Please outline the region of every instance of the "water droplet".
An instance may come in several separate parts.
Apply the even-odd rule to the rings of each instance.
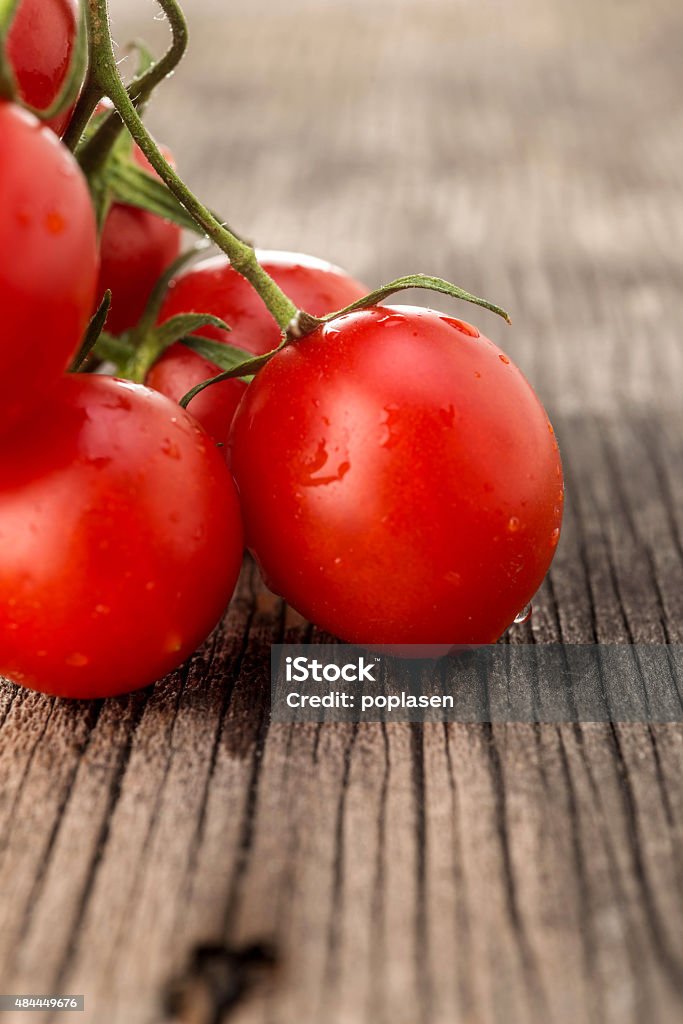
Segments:
[[[470,324],[455,318],[442,316],[440,319],[446,324],[461,333],[473,338],[480,338],[480,333],[477,328]]]
[[[49,211],[45,218],[45,225],[49,233],[55,235],[62,234],[66,226],[66,222],[62,214],[57,211]]]
[[[321,440],[314,456],[306,467],[307,479],[303,481],[305,486],[324,486],[332,483],[341,481],[351,468],[350,462],[346,459],[340,461],[335,472],[322,475],[317,475],[326,465],[329,459],[324,440]]]
[[[400,411],[399,406],[395,405],[387,405],[384,409],[382,414],[381,425],[384,431],[379,443],[382,448],[392,448],[398,443],[400,439],[395,432],[398,423]]]
[[[499,353],[499,358],[501,362],[507,365],[509,365],[510,364],[510,360],[505,354],[501,353]]]
[[[173,443],[169,438],[165,438],[161,446],[162,453],[175,460],[179,460],[181,456],[180,450],[177,444]]]
[[[550,542],[553,547],[558,543],[560,532],[559,528],[555,527],[551,534],[551,538]]]
[[[520,527],[520,519],[516,516],[511,516],[508,521],[507,527],[509,532],[517,532]]]
[[[532,605],[533,604],[529,603],[515,616],[514,621],[515,624],[522,624],[527,622],[531,618],[533,611]]]
[[[383,324],[386,328],[398,326],[402,326],[407,322],[407,318],[403,314],[392,312],[380,318],[375,322]]]
[[[448,427],[453,427],[455,416],[455,410],[453,405],[450,405],[446,408],[441,408],[439,411],[439,415],[444,424]]]
[[[88,657],[81,653],[76,652],[69,655],[66,659],[66,664],[71,667],[84,667],[88,665],[89,661]]]

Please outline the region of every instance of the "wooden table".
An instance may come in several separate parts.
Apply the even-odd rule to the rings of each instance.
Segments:
[[[185,1000],[180,1019],[197,1024],[641,1024],[674,1024],[683,1018],[683,729],[680,724],[269,725],[268,645],[303,637],[303,625],[265,592],[248,565],[224,623],[189,664],[151,689],[119,700],[70,705],[3,685],[0,691],[0,986],[4,992],[85,992],[87,1013],[57,1018],[101,1024],[158,1024],[169,987]],[[569,510],[560,548],[530,624],[511,630],[509,642],[681,643],[683,600],[682,293],[683,221],[680,42],[683,8],[663,0],[620,2],[393,0],[243,5],[194,0],[186,6],[195,37],[186,68],[169,83],[150,113],[155,131],[176,150],[179,166],[206,199],[262,245],[308,251],[334,259],[372,284],[413,270],[440,274],[511,309],[512,330],[482,311],[458,308],[503,344],[532,380],[556,423],[567,471]],[[113,0],[121,41],[145,33],[147,7]]]

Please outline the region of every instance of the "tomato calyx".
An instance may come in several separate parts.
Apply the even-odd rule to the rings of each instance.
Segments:
[[[279,352],[287,345],[293,344],[311,334],[323,326],[346,314],[376,306],[392,295],[405,290],[418,288],[438,292],[485,308],[497,314],[510,324],[511,320],[508,313],[501,307],[475,295],[443,279],[429,275],[417,274],[398,278],[378,288],[359,300],[326,316],[316,317],[303,310],[298,311],[283,334],[279,345],[264,355],[240,360],[244,353],[236,347],[202,338],[185,338],[181,339],[186,346],[222,368],[223,372],[193,387],[178,403],[184,408],[206,388],[229,379],[238,378],[248,381]]]
[[[290,327],[289,332],[293,338],[303,337],[323,325],[343,315],[380,304],[387,298],[396,293],[410,289],[423,289],[438,292],[485,308],[501,317],[510,325],[511,321],[509,314],[501,307],[483,298],[478,297],[443,279],[431,275],[415,274],[398,278],[380,287],[361,299],[340,310],[323,317],[312,317],[308,314],[300,311]]]
[[[200,337],[186,338],[193,332],[209,326],[230,332],[231,327],[220,318],[208,313],[192,313],[175,315],[159,325],[157,321],[171,279],[199,253],[207,247],[203,242],[198,244],[176,259],[162,275],[153,290],[143,316],[135,327],[119,336],[112,335],[105,330],[107,316],[111,302],[111,292],[106,292],[86,331],[82,344],[71,368],[74,372],[91,369],[98,362],[112,363],[118,375],[137,383],[143,383],[148,371],[168,347],[178,341],[209,341]],[[248,358],[249,353],[235,348],[241,362]]]
[[[72,363],[71,372],[78,372],[84,365],[103,334],[111,303],[111,291],[107,290],[104,295],[86,330],[81,346]]]

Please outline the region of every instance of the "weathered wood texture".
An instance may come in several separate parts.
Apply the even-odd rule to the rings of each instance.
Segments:
[[[683,725],[268,726],[268,648],[275,639],[301,640],[304,627],[263,591],[249,565],[223,625],[190,664],[146,693],[91,705],[54,701],[4,685],[0,690],[0,987],[4,992],[68,990],[86,993],[87,1012],[58,1018],[109,1024],[159,1024],[166,987],[186,975],[187,1022],[246,1024],[676,1024],[683,1016]],[[568,520],[554,566],[529,625],[514,629],[509,640],[683,642],[683,419],[680,414],[683,214],[679,44],[683,9],[667,2],[431,2],[238,4],[192,0],[186,7],[195,30],[192,56],[152,111],[153,122],[197,188],[260,243],[329,255],[372,283],[414,269],[442,274],[509,307],[516,325],[508,333],[486,313],[467,313],[502,341],[538,387],[556,420],[568,475]],[[141,33],[149,4],[115,1],[122,40]],[[221,1015],[209,993],[221,990],[231,1007]],[[230,996],[249,981],[254,986],[237,1002]]]

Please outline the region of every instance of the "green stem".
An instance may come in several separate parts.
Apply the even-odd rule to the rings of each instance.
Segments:
[[[81,139],[89,121],[94,111],[104,94],[101,88],[92,83],[89,74],[63,137],[63,142],[71,152],[75,151]]]
[[[119,75],[109,29],[108,0],[87,0],[89,35],[91,42],[91,78],[113,102],[129,132],[159,176],[208,237],[227,254],[234,269],[251,283],[284,333],[297,314],[297,308],[259,265],[253,248],[235,237],[194,195],[166,160],[147,131],[129,94]],[[164,0],[164,9],[177,6],[176,0]]]
[[[168,20],[172,35],[171,43],[165,54],[148,69],[134,78],[127,88],[128,95],[138,110],[145,103],[156,86],[172,73],[182,59],[186,51],[188,42],[188,31],[186,19],[180,7],[171,0],[157,0]],[[79,152],[79,161],[86,174],[91,175],[103,165],[117,140],[124,125],[120,113],[115,109],[106,118]],[[76,146],[80,138],[80,134],[75,142]]]
[[[13,69],[7,55],[7,41],[10,29],[18,7],[19,0],[0,0],[0,99],[11,101],[16,100],[17,86]]]
[[[188,29],[186,20],[183,12],[179,5],[171,0],[157,0],[167,19],[171,30],[172,36],[170,47],[160,59],[144,72],[136,77],[128,86],[128,93],[131,99],[138,106],[147,100],[156,86],[174,71],[184,56],[188,46]]]

